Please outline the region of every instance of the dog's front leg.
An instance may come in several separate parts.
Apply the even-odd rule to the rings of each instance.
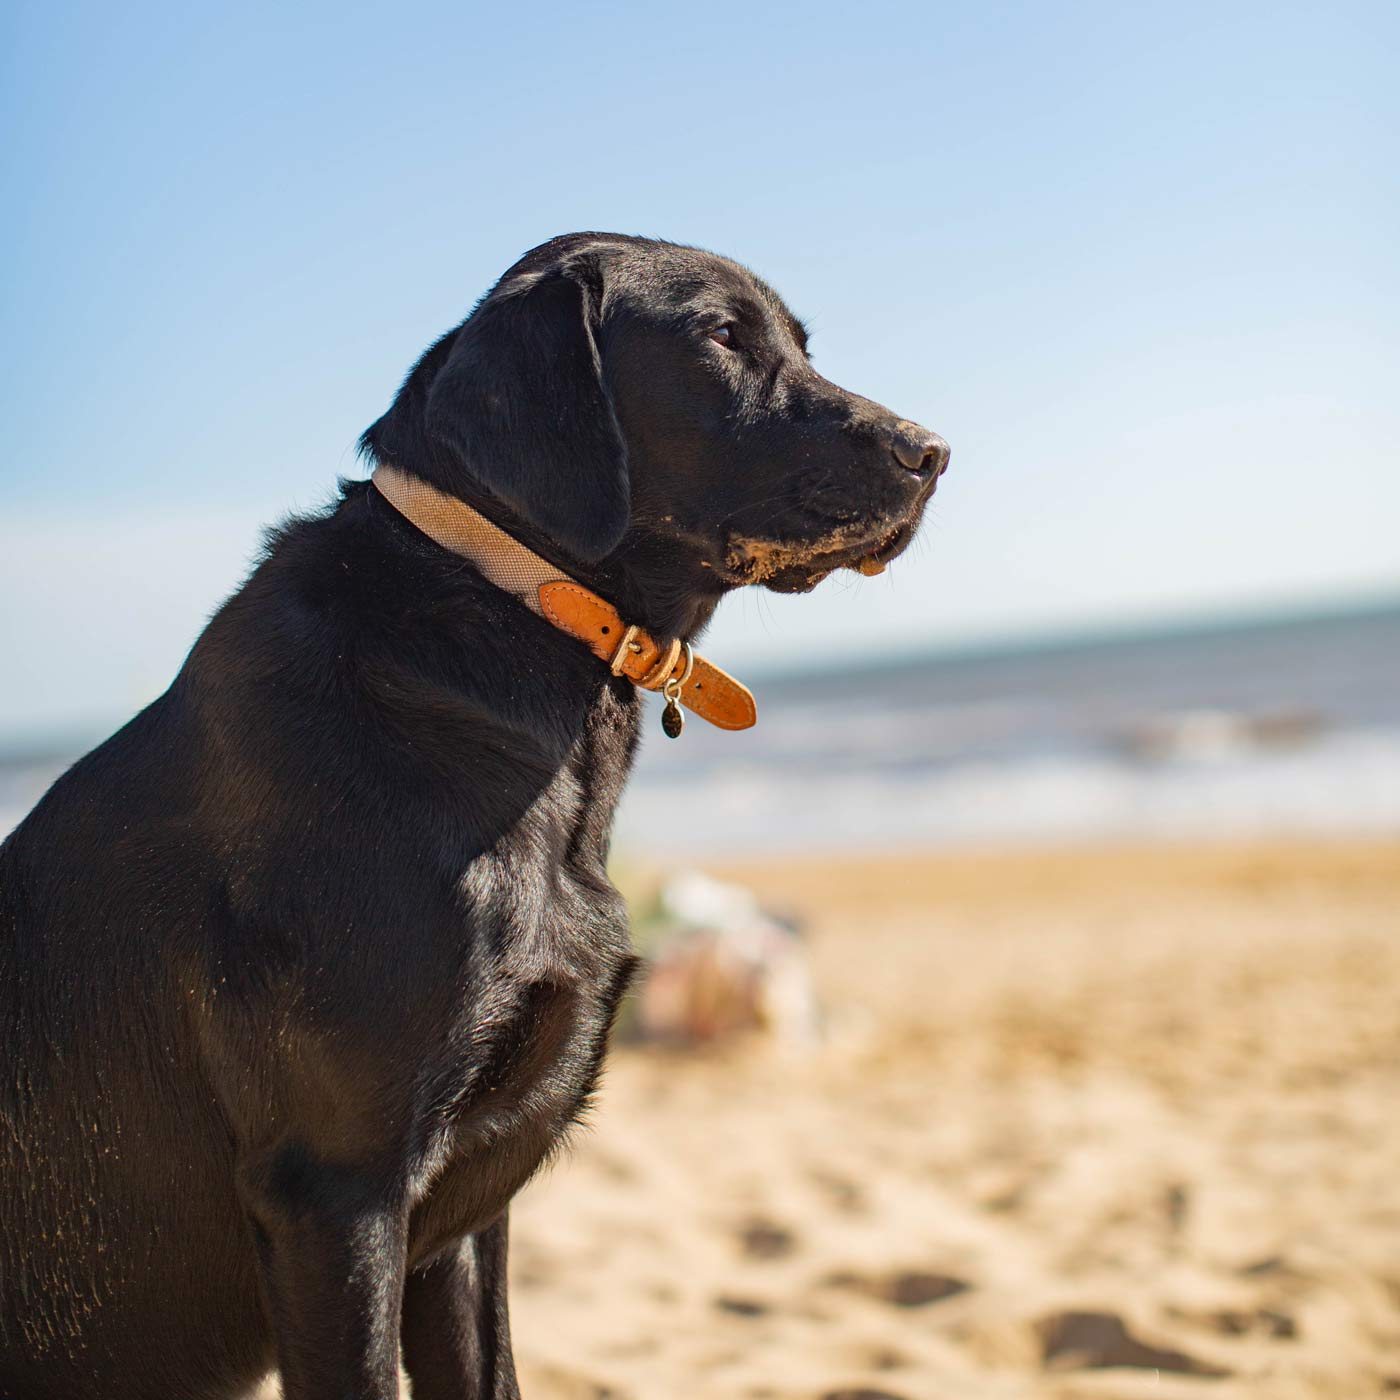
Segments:
[[[260,1273],[274,1330],[284,1400],[397,1400],[399,1340],[407,1234],[407,1210],[402,1200],[372,1172],[320,1162],[297,1146],[284,1146],[245,1166],[239,1173],[239,1190],[257,1240]]]
[[[408,1276],[405,1290],[402,1334],[405,1367],[412,1381],[414,1400],[520,1400],[511,1351],[507,1298],[506,1264],[508,1223],[506,1214],[490,1227],[461,1241],[459,1245]]]

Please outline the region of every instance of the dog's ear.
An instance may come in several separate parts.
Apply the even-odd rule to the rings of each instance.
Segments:
[[[592,562],[610,553],[621,540],[630,518],[627,452],[605,384],[597,338],[602,306],[603,276],[596,256],[586,252],[535,270],[509,272],[462,326],[427,390],[423,423],[428,438],[446,447],[470,477],[575,558]]]

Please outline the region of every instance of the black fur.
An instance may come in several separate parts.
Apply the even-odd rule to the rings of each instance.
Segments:
[[[209,623],[168,692],[60,779],[0,850],[0,1395],[5,1400],[233,1397],[278,1366],[288,1400],[390,1400],[401,1351],[418,1400],[516,1396],[504,1287],[508,1202],[584,1111],[633,962],[623,905],[605,872],[611,819],[636,748],[638,698],[587,651],[423,537],[366,484],[346,485],[333,508],[274,531],[260,566]],[[800,327],[768,288],[731,262],[676,245],[590,233],[553,241],[528,255],[415,369],[364,447],[481,507],[662,637],[696,635],[725,591],[746,580],[803,588],[832,567],[905,545],[947,455],[941,440],[820,379],[807,360]]]

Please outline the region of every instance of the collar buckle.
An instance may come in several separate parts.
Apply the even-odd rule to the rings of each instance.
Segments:
[[[634,654],[640,654],[644,649],[635,639],[640,630],[636,624],[627,626],[609,664],[611,673],[616,677],[624,676],[629,649]]]

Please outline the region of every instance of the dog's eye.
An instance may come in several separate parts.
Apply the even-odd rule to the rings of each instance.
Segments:
[[[726,324],[709,331],[709,338],[721,346],[730,347],[733,339],[733,327]]]

